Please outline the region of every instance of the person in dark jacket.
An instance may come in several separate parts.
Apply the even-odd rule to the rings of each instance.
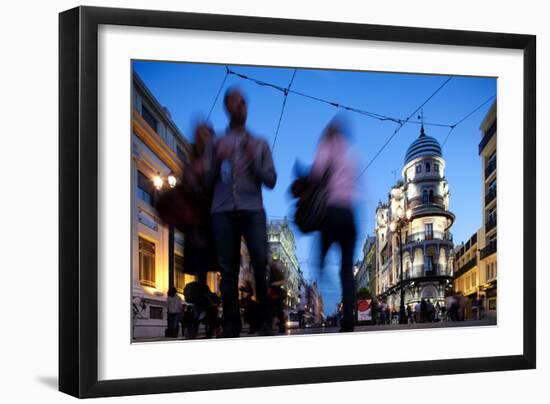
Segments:
[[[277,177],[270,149],[266,141],[251,134],[246,128],[247,104],[243,95],[237,88],[231,88],[226,93],[224,99],[225,108],[230,120],[227,132],[216,141],[214,162],[212,170],[214,188],[211,208],[212,226],[217,254],[221,271],[221,288],[223,311],[223,337],[238,337],[242,328],[239,307],[238,284],[240,264],[241,239],[244,238],[250,255],[255,281],[256,300],[262,316],[262,333],[268,333],[267,290],[266,272],[267,264],[267,250],[266,217],[263,205],[262,186],[274,188]]]

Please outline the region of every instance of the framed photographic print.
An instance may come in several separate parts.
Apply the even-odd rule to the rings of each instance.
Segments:
[[[535,280],[536,259],[535,164],[536,37],[527,35],[156,11],[80,7],[60,13],[60,352],[59,389],[78,398],[480,372],[534,368],[536,363]]]

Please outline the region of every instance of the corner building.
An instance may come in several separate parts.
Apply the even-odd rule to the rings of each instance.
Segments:
[[[380,202],[376,212],[377,257],[376,262],[377,295],[386,299],[392,310],[399,310],[401,286],[405,288],[405,306],[410,305],[414,308],[415,303],[423,299],[428,299],[434,304],[444,305],[446,290],[451,287],[453,276],[453,245],[452,236],[449,230],[455,218],[449,209],[449,188],[445,175],[445,161],[442,156],[441,147],[436,139],[427,135],[422,125],[420,135],[407,150],[402,171],[402,179],[391,188],[387,203]],[[398,209],[411,209],[412,215],[403,227],[392,232],[389,224],[396,218]],[[401,231],[403,262],[403,285],[400,280],[400,258],[398,231]]]

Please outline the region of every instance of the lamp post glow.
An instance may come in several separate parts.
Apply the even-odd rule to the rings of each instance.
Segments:
[[[170,188],[174,188],[176,186],[177,182],[177,180],[175,176],[171,174],[170,174],[167,179]]]
[[[153,177],[153,184],[156,189],[159,190],[162,188],[164,182],[161,176],[159,175],[157,175]]]

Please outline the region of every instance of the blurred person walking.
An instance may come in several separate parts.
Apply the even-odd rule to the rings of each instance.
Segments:
[[[471,305],[472,314],[471,315],[471,319],[474,320],[478,320],[479,303],[479,299],[477,295],[476,295]]]
[[[279,259],[273,259],[269,266],[269,285],[268,289],[270,313],[270,318],[268,324],[270,328],[274,319],[278,320],[278,332],[282,334],[286,332],[286,321],[284,309],[284,303],[287,297],[287,294],[283,287],[285,279],[281,262]]]
[[[167,323],[166,337],[177,338],[179,331],[179,324],[182,311],[182,300],[177,293],[177,289],[173,286],[169,288],[167,296]]]
[[[341,121],[333,119],[326,128],[320,140],[310,176],[311,181],[316,182],[326,180],[326,208],[323,220],[321,224],[321,247],[320,256],[321,268],[323,268],[326,255],[332,244],[338,244],[341,250],[341,261],[340,274],[342,289],[343,312],[340,332],[349,332],[354,330],[355,284],[353,273],[353,261],[356,239],[356,228],[353,207],[353,199],[356,175],[354,162],[349,156],[349,146]]]
[[[485,296],[482,294],[480,294],[480,296],[478,300],[478,306],[479,320],[482,320],[484,317],[485,308],[484,306],[485,300]]]
[[[246,241],[254,273],[256,298],[262,318],[262,332],[267,334],[267,285],[266,281],[267,251],[266,217],[263,205],[262,184],[273,189],[277,178],[270,149],[266,141],[252,135],[246,128],[247,104],[243,95],[237,88],[230,88],[225,94],[224,105],[230,121],[226,134],[218,139],[215,146],[215,156],[213,170],[214,193],[211,207],[212,221],[216,249],[222,276],[221,285],[223,312],[223,337],[238,337],[242,328],[239,307],[238,284],[240,265],[240,253],[241,237]]]

